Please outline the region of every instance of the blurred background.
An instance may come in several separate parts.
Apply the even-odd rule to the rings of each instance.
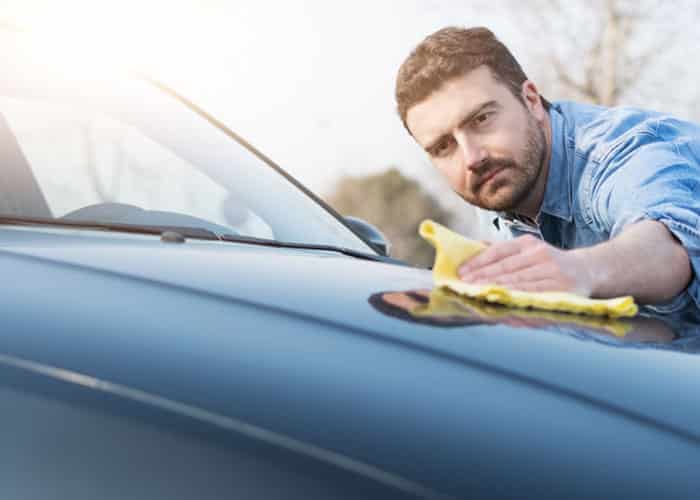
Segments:
[[[346,2],[327,0],[259,0],[248,2],[215,0],[163,1],[0,0],[0,29],[36,31],[48,42],[60,40],[94,48],[96,64],[125,64],[151,74],[190,98],[252,143],[344,215],[360,216],[379,227],[392,240],[394,256],[424,267],[432,263],[431,249],[417,238],[417,226],[425,217],[437,220],[472,238],[485,239],[500,238],[491,223],[492,215],[471,207],[453,194],[403,128],[394,108],[393,90],[396,71],[411,49],[431,32],[448,25],[488,26],[512,51],[548,100],[574,99],[606,105],[630,105],[665,111],[686,119],[700,121],[700,71],[694,61],[700,42],[700,5],[696,1],[550,0],[501,0],[458,2],[447,0],[381,0]]]

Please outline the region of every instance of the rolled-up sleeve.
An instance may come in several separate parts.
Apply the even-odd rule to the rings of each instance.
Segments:
[[[639,137],[630,138],[638,144],[620,144],[615,154],[599,165],[591,181],[592,191],[592,212],[595,223],[612,238],[618,235],[629,225],[642,220],[652,220],[662,222],[682,244],[688,253],[693,271],[693,278],[688,288],[671,302],[658,306],[659,310],[668,311],[677,310],[692,300],[700,308],[700,287],[699,283],[700,269],[700,164],[692,154],[684,154],[677,143],[650,136],[641,145]],[[649,265],[664,265],[660,262],[650,262]]]

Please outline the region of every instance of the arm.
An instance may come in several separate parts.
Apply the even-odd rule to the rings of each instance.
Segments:
[[[629,226],[617,237],[607,242],[593,246],[572,251],[581,259],[582,265],[587,266],[591,282],[591,296],[605,298],[632,294],[639,302],[652,304],[669,301],[686,289],[692,278],[692,270],[688,253],[681,244],[670,232],[662,222],[643,220]]]
[[[632,295],[642,303],[657,303],[669,300],[685,289],[693,276],[688,255],[684,248],[659,221],[644,220],[630,225],[616,238],[594,246],[572,250],[562,250],[534,237],[525,236],[509,241],[494,244],[461,266],[458,273],[465,282],[486,284],[491,283],[527,291],[566,291],[599,298],[607,298],[624,295]]]

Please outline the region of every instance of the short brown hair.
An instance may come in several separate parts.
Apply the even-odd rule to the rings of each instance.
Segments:
[[[463,75],[483,65],[488,66],[496,80],[506,85],[516,98],[521,99],[522,83],[528,79],[520,65],[505,45],[501,43],[488,28],[478,27],[468,29],[459,27],[446,27],[428,36],[415,48],[401,66],[398,72],[395,91],[398,112],[407,130],[406,117],[409,109],[425,99],[450,79]]]

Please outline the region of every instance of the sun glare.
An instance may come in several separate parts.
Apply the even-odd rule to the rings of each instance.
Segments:
[[[62,64],[70,64],[73,71],[95,72],[125,68],[144,72],[157,78],[167,74],[181,77],[187,73],[196,74],[195,68],[201,61],[218,29],[216,17],[202,7],[191,5],[186,8],[174,8],[171,2],[115,2],[110,8],[103,2],[88,1],[68,2],[55,2],[39,6],[29,4],[18,10],[10,21],[27,36],[33,46],[38,47],[47,58],[60,60]]]

